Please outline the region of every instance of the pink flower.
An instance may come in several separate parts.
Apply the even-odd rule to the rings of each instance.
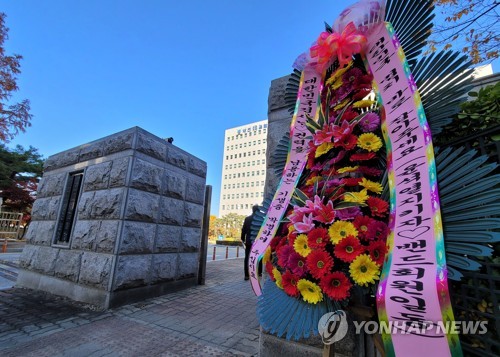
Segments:
[[[302,222],[304,216],[304,212],[299,210],[298,208],[299,208],[298,206],[294,206],[294,209],[293,209],[291,214],[288,217],[289,221],[294,224],[298,222]]]
[[[333,135],[333,133],[330,126],[325,124],[322,129],[315,132],[313,136],[313,140],[315,145],[320,145],[324,143],[331,142],[331,139]]]
[[[340,141],[352,133],[352,128],[348,121],[344,120],[341,125],[342,126],[334,125],[333,125],[332,129],[334,141],[334,143],[336,143]]]
[[[337,210],[336,211],[336,216],[341,220],[351,220],[355,218],[360,215],[361,215],[361,211],[359,207],[351,207],[343,209]]]
[[[374,131],[379,127],[380,123],[380,117],[375,113],[371,112],[367,114],[366,114],[359,123],[360,126],[364,133],[365,132],[369,132]]]
[[[315,226],[313,222],[312,214],[308,214],[310,215],[305,215],[303,216],[303,220],[302,222],[298,222],[294,224],[295,229],[300,233],[306,233],[308,232],[315,227]]]
[[[329,201],[326,206],[321,202],[316,206],[316,210],[314,211],[314,215],[313,219],[319,222],[326,224],[330,224],[334,221],[335,217],[335,210],[333,209],[333,205],[332,201]]]

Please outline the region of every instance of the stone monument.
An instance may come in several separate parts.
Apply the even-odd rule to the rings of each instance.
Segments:
[[[54,155],[47,159],[32,214],[32,220],[27,235],[27,242],[20,259],[20,270],[16,286],[42,290],[101,307],[106,308],[155,296],[197,284],[203,210],[207,166],[205,162],[138,127],[135,127]]]

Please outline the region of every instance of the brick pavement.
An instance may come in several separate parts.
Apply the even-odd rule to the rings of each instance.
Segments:
[[[259,342],[259,326],[255,311],[257,301],[248,282],[243,280],[242,258],[223,261],[208,262],[207,267],[206,284],[160,297],[106,311],[94,311],[91,306],[75,303],[63,298],[40,292],[17,288],[0,290],[0,356],[9,356],[142,356],[248,356],[257,355]]]

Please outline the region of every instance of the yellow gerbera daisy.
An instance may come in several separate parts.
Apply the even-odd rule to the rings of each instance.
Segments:
[[[294,242],[294,248],[297,253],[303,257],[307,257],[311,252],[311,249],[308,244],[308,240],[307,235],[303,234],[299,234],[301,235],[298,235]]]
[[[379,194],[382,192],[383,188],[381,184],[379,183],[368,180],[367,179],[363,177],[361,183],[360,181],[359,185],[372,192]]]
[[[313,177],[307,180],[306,183],[307,186],[312,186],[316,183],[321,181],[322,177],[320,176],[317,176]]]
[[[368,151],[372,151],[375,152],[377,151],[383,146],[382,141],[378,136],[372,133],[363,133],[365,134],[361,134],[358,138],[357,146]]]
[[[369,255],[365,254],[361,254],[350,264],[349,268],[350,274],[355,283],[361,286],[365,286],[369,284],[374,284],[375,280],[379,280],[379,268],[377,264],[371,259]]]
[[[349,166],[348,167],[344,167],[337,170],[338,173],[343,173],[356,171],[359,167],[360,166],[352,166],[354,167]]]
[[[346,67],[338,69],[337,71],[332,74],[330,78],[326,81],[326,85],[329,85],[333,83],[343,76],[343,74],[347,72],[353,65],[353,61],[351,61]]]
[[[325,142],[318,146],[315,153],[315,158],[317,158],[322,155],[326,153],[331,150],[334,146],[333,143],[329,142]]]
[[[342,79],[340,78],[338,79],[331,85],[331,89],[336,90],[340,88],[343,84]]]
[[[364,108],[369,107],[376,103],[376,101],[368,100],[362,100],[355,102],[353,105],[354,108]]]
[[[274,267],[272,271],[275,281],[276,285],[281,289],[283,289],[282,282],[282,276],[279,270],[275,267]]]
[[[266,264],[269,260],[270,262],[271,254],[271,248],[269,245],[267,249],[266,249],[262,258],[262,264]]]
[[[323,300],[323,295],[320,287],[316,284],[306,279],[300,279],[297,283],[297,287],[304,301],[309,302],[307,303],[315,304]]]
[[[341,110],[343,108],[349,103],[349,99],[346,99],[341,102],[342,103],[337,104],[334,108],[335,111]]]
[[[369,197],[366,189],[364,189],[359,192],[346,192],[344,195],[344,202],[351,202],[363,204]]]
[[[331,241],[336,245],[339,241],[348,236],[352,236],[356,237],[358,236],[358,232],[354,225],[350,222],[340,220],[335,222],[329,227],[328,231]]]

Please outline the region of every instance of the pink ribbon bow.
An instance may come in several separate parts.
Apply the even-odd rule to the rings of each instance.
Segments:
[[[318,38],[317,43],[310,48],[310,57],[317,60],[317,66],[319,71],[323,71],[334,54],[337,57],[341,66],[349,62],[352,58],[353,54],[360,53],[366,41],[366,37],[357,31],[356,27],[353,22],[350,22],[341,33],[334,33],[322,32]]]

